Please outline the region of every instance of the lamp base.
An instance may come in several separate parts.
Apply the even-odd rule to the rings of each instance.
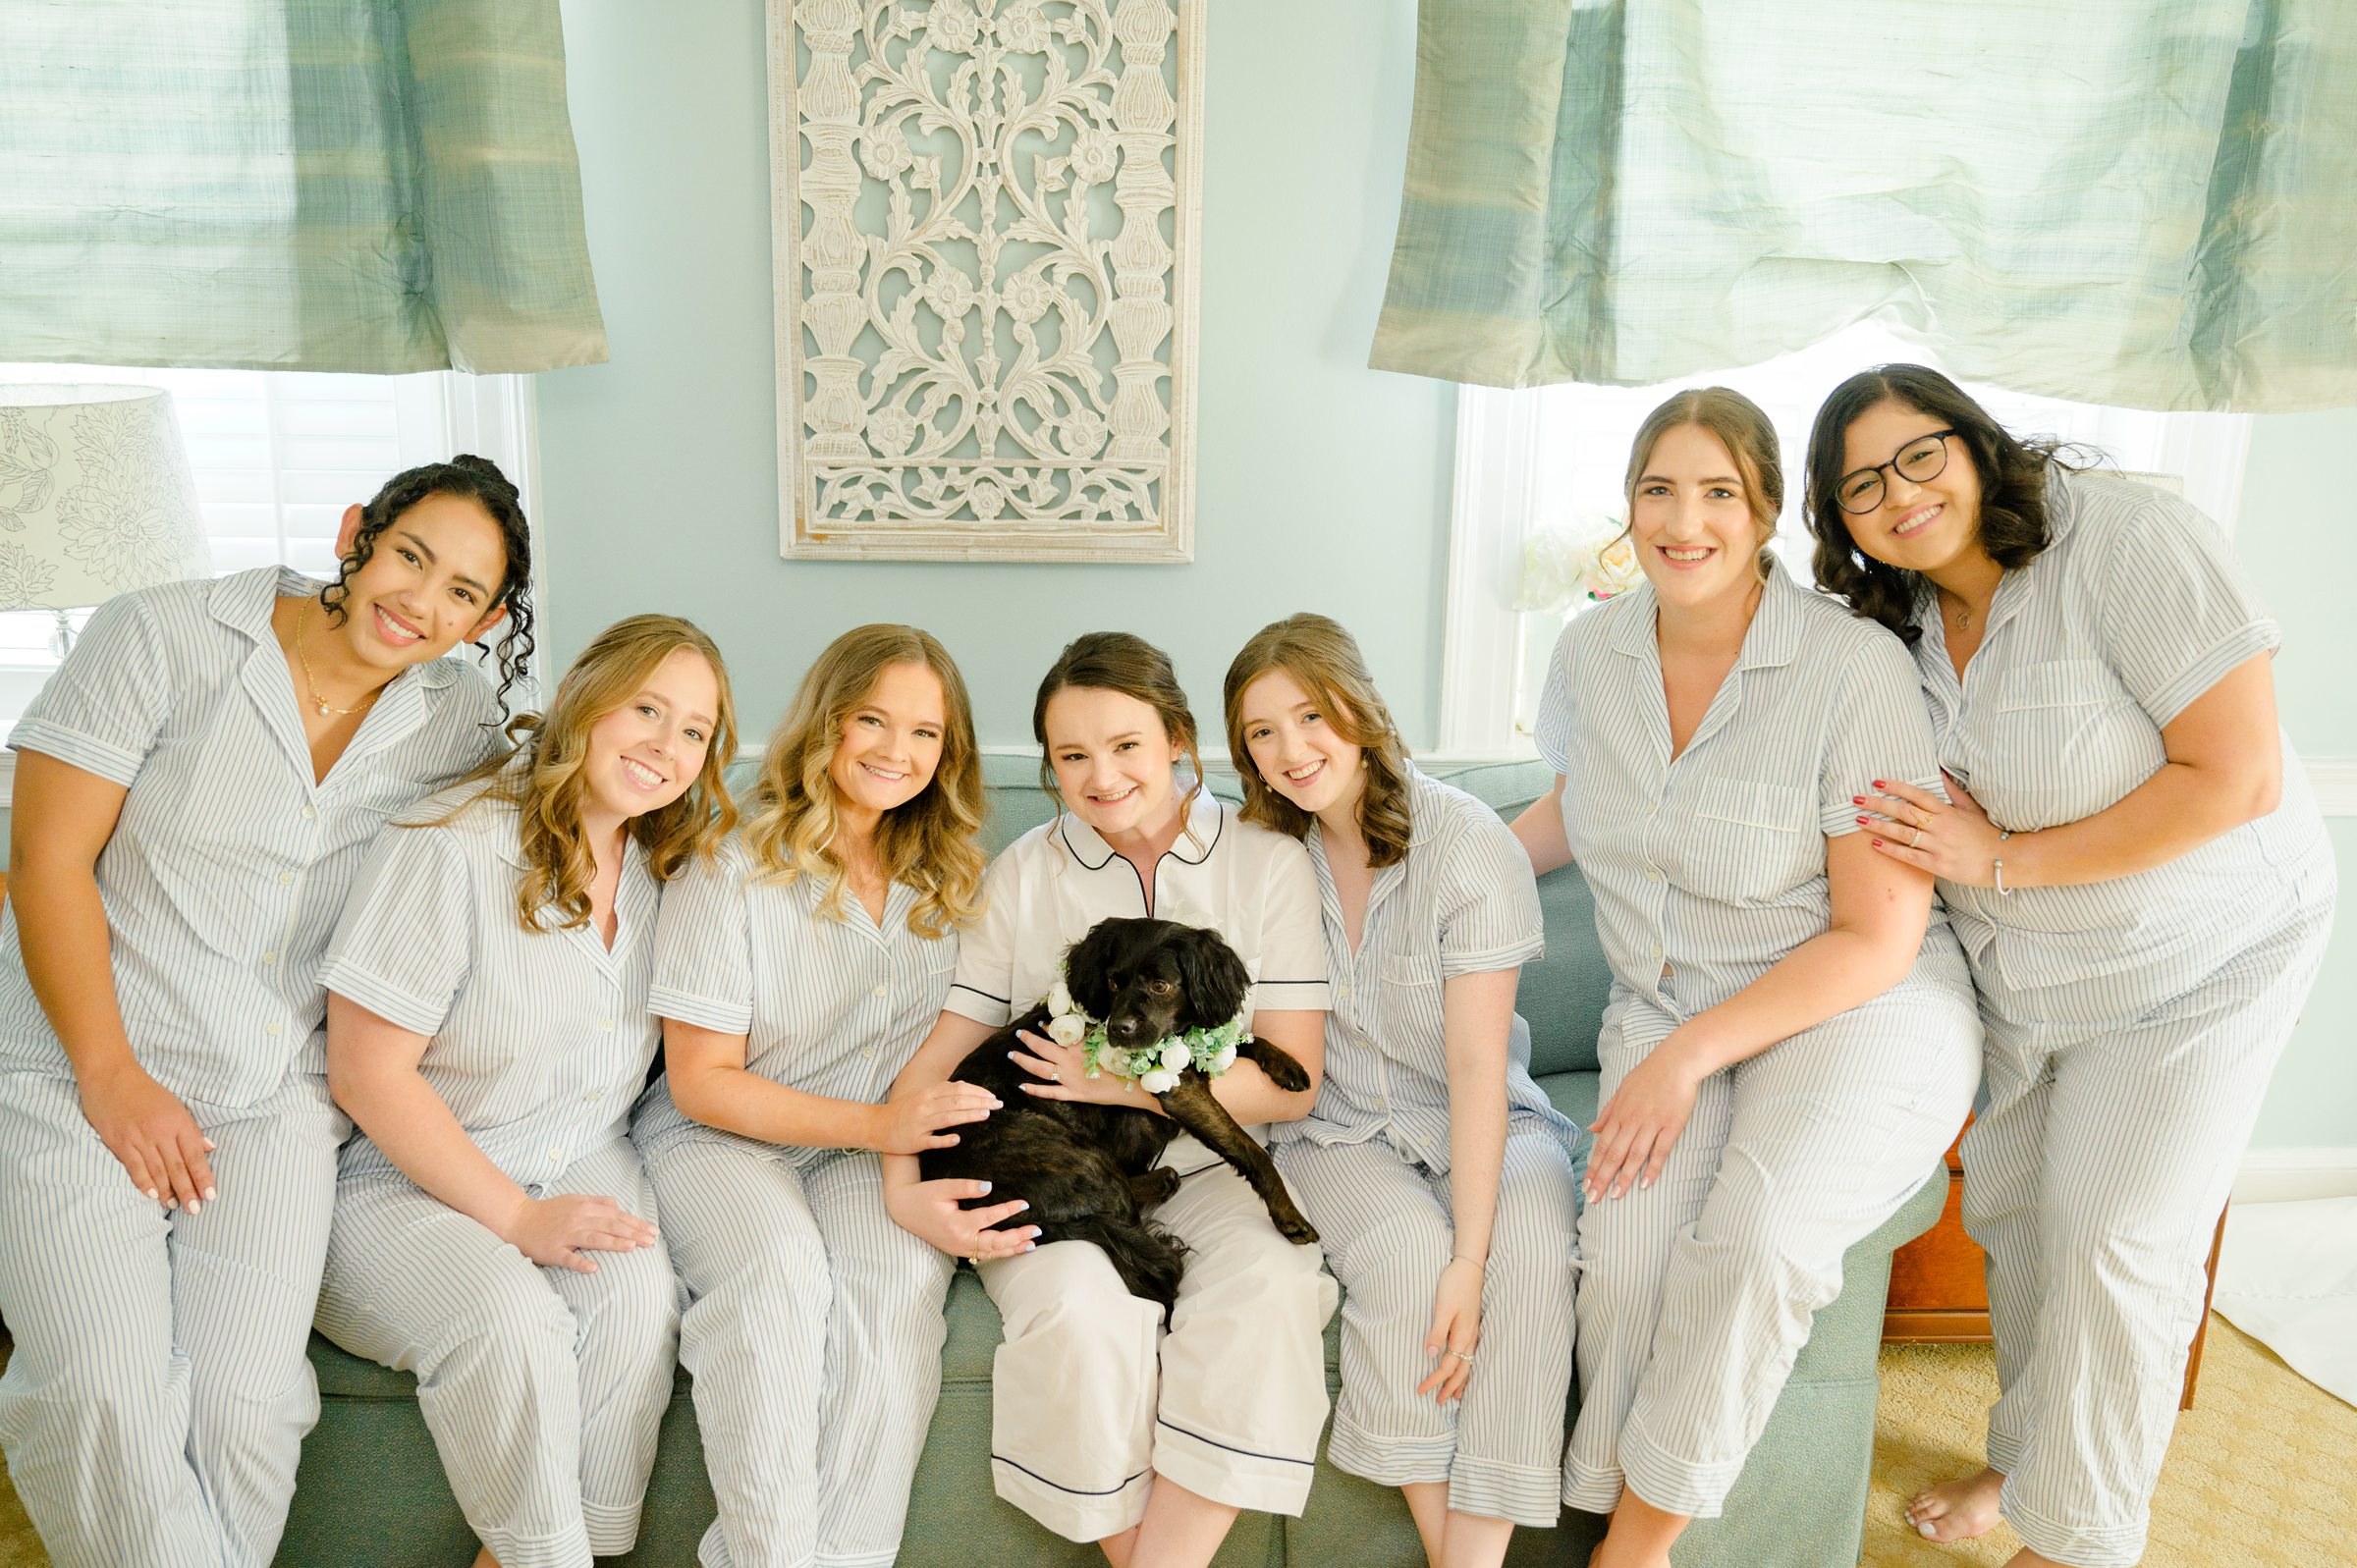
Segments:
[[[56,608],[53,612],[54,622],[48,646],[51,654],[62,663],[70,652],[76,635],[68,611]]]

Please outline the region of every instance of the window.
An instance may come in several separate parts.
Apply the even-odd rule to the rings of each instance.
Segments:
[[[335,571],[334,540],[346,507],[372,495],[388,476],[404,468],[469,450],[496,460],[521,490],[527,517],[534,514],[528,377],[431,372],[397,376],[321,373],[0,363],[0,382],[110,382],[154,385],[169,390],[187,448],[216,574],[278,563],[317,577]],[[50,647],[55,617],[39,610],[0,614],[0,735],[12,726],[57,664]],[[88,618],[83,611],[69,618],[77,628]]]
[[[1807,351],[1748,368],[1699,375],[1659,387],[1633,389],[1573,384],[1522,391],[1460,388],[1443,685],[1441,751],[1460,755],[1526,755],[1549,654],[1566,615],[1515,612],[1525,543],[1540,528],[1561,528],[1582,537],[1622,514],[1620,483],[1630,442],[1646,413],[1678,387],[1721,384],[1742,391],[1768,411],[1782,438],[1787,500],[1776,547],[1799,577],[1809,580],[1811,543],[1801,511],[1806,440],[1816,409],[1834,386],[1864,365],[1894,359],[1938,365],[1938,358],[1875,324],[1860,324]],[[2098,449],[2110,463],[2127,471],[2179,477],[2186,497],[2232,534],[2249,430],[2248,415],[2173,414],[2084,405],[1969,383],[1967,389],[1998,420],[2018,433],[2051,435]]]

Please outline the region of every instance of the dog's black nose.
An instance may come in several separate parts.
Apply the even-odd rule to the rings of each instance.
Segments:
[[[1145,1031],[1143,1021],[1133,1016],[1118,1016],[1109,1020],[1106,1026],[1107,1037],[1116,1044],[1126,1049],[1140,1043]]]

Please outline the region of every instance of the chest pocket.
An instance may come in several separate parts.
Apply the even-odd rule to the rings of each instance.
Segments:
[[[1436,988],[1441,984],[1440,964],[1436,959],[1419,956],[1394,954],[1385,956],[1381,969],[1381,979],[1386,987],[1396,987],[1410,995]]]
[[[1732,901],[1770,900],[1822,874],[1824,856],[1812,792],[1798,787],[1738,779],[1707,777],[1697,782],[1689,839],[1675,850],[1682,858],[1681,884],[1702,896]]]
[[[1973,778],[1976,797],[2001,825],[2016,831],[2031,831],[2076,821],[2110,806],[2138,785],[2166,759],[2158,729],[2128,695],[2109,666],[2097,659],[2072,659],[2031,664],[2004,672],[1982,720]]]

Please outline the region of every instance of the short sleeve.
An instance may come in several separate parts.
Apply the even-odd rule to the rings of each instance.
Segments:
[[[1321,904],[1315,869],[1305,848],[1297,840],[1271,834],[1261,899],[1260,952],[1253,986],[1247,998],[1246,1011],[1330,1010],[1329,974]]]
[[[413,828],[389,823],[379,832],[345,901],[319,977],[322,989],[344,997],[405,1030],[427,1037],[437,1034],[471,970],[476,927],[484,912],[476,912],[462,835],[469,830],[463,823]],[[521,941],[512,899],[488,912],[488,919],[506,919]]]
[[[2130,694],[2158,727],[2165,727],[2232,669],[2256,655],[2280,647],[2280,633],[2232,557],[2228,545],[2212,520],[2188,504],[2156,492],[2120,529],[2093,590],[2099,598],[2095,622],[2109,661]]]
[[[1570,643],[1573,627],[1567,623],[1558,638],[1551,655],[1534,727],[1534,741],[1541,755],[1558,775],[1570,773],[1569,754],[1574,727],[1573,690],[1570,668]]]
[[[38,752],[129,788],[159,735],[170,711],[173,661],[143,594],[120,595],[97,609],[62,664],[31,702],[8,738],[12,748]]]
[[[752,1023],[754,984],[751,952],[749,860],[733,840],[717,856],[695,858],[684,872],[665,886],[656,924],[656,943],[648,1008],[651,1013],[727,1035],[748,1034]]]
[[[1873,781],[1896,779],[1946,799],[1932,725],[1915,664],[1896,635],[1853,622],[1863,640],[1846,662],[1845,679],[1832,704],[1820,784],[1821,831],[1830,838],[1859,831],[1854,797],[1870,792]]]
[[[1515,968],[1540,956],[1544,949],[1542,913],[1531,864],[1519,842],[1494,815],[1483,810],[1483,820],[1468,824],[1468,830],[1436,846],[1446,858],[1440,870],[1437,898],[1442,977]]]
[[[984,878],[982,911],[975,923],[960,934],[955,981],[944,999],[943,1008],[995,1029],[1004,1027],[1014,1018],[1013,993],[1020,905],[1020,872],[1012,849],[995,858]]]

